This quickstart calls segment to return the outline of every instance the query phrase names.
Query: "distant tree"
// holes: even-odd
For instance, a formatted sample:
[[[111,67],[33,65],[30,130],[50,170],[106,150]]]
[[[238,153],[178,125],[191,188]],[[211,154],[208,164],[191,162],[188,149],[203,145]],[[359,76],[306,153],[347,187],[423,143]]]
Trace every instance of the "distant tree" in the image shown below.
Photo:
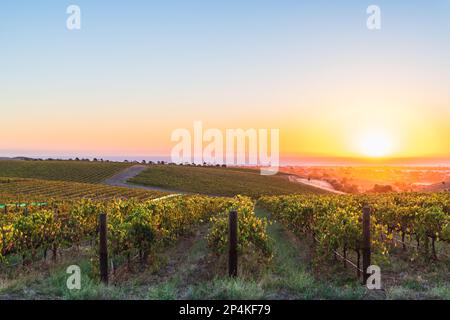
[[[142,160],[142,164],[146,164],[146,160]]]
[[[375,184],[372,190],[371,190],[368,192],[375,193],[385,193],[392,192],[395,190],[389,185],[381,185]]]
[[[345,186],[343,191],[347,193],[355,194],[359,193],[359,189],[357,185],[353,184],[351,185],[349,185]]]

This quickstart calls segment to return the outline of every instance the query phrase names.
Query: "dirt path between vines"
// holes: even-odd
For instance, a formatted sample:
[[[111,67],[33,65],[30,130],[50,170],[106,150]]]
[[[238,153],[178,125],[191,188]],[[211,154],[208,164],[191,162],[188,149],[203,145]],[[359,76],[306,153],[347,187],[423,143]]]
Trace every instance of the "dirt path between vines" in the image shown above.
[[[209,224],[204,224],[198,227],[192,234],[184,236],[177,240],[175,244],[166,248],[159,254],[157,270],[149,269],[143,272],[142,271],[134,275],[131,279],[135,284],[136,290],[132,295],[132,299],[183,299],[187,294],[186,289],[191,285],[193,285],[201,272],[203,261],[208,254],[207,244],[205,238],[209,229]],[[151,292],[158,292],[162,290],[170,290],[169,297],[166,293],[161,296],[152,296]]]
[[[342,195],[347,193],[334,189],[334,187],[327,182],[322,180],[317,180],[313,179],[309,180],[304,178],[301,178],[295,175],[290,175],[289,177],[289,181],[295,183],[297,183],[310,186],[329,192]]]
[[[148,190],[165,192],[174,193],[185,194],[189,194],[186,192],[153,186],[146,186],[134,184],[127,182],[129,179],[133,178],[145,170],[150,168],[145,165],[134,165],[105,180],[103,183],[107,185],[131,188]]]

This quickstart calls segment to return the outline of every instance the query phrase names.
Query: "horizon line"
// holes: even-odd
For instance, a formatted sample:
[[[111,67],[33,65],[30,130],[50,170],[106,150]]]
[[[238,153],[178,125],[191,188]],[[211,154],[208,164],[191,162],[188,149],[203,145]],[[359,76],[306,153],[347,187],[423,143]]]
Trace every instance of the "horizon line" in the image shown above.
[[[432,156],[410,157],[398,157],[372,158],[344,156],[302,156],[280,156],[280,166],[437,166],[450,167],[450,156]],[[84,155],[79,154],[69,155],[54,154],[44,155],[20,155],[0,155],[0,160],[17,159],[40,159],[44,160],[51,159],[55,160],[84,159],[90,159],[88,160],[99,159],[122,162],[125,161],[135,162],[134,161],[142,162],[143,160],[156,162],[161,161],[168,163],[172,162],[170,156],[158,154],[150,155],[95,155],[87,153]],[[239,166],[254,166],[256,165],[244,164]]]

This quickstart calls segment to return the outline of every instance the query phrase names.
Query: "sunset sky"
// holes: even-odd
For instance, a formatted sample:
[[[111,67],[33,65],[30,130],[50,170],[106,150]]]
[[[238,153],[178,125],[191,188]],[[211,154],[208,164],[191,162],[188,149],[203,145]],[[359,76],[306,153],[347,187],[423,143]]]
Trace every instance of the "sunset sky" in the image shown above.
[[[405,157],[450,156],[450,1],[361,1],[259,1],[255,0],[237,1],[6,1],[0,4],[0,92],[1,124],[0,156],[57,156],[168,155],[174,143],[170,141],[171,132],[178,128],[192,128],[194,120],[201,120],[207,128],[279,128],[282,155],[346,157]],[[81,7],[81,30],[69,31],[66,27],[66,7],[75,3]],[[371,31],[366,28],[366,9],[371,3],[381,7],[381,30]]]

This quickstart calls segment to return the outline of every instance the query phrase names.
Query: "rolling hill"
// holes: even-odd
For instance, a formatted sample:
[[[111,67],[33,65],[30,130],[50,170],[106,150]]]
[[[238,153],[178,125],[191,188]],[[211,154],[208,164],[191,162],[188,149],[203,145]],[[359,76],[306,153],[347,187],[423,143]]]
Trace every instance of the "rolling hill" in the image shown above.
[[[272,176],[264,176],[260,174],[259,170],[236,168],[187,166],[167,165],[151,165],[148,169],[127,181],[131,183],[146,186],[153,186],[187,192],[208,194],[209,195],[232,196],[238,194],[251,196],[255,198],[264,195],[276,195],[298,193],[324,193],[324,191],[313,187],[298,183],[290,182],[287,175],[282,173]]]
[[[10,160],[0,161],[0,177],[21,178],[28,178],[48,180],[70,181],[74,182],[93,183],[99,183],[111,176],[132,165],[127,163],[107,162],[70,161],[32,161]]]

